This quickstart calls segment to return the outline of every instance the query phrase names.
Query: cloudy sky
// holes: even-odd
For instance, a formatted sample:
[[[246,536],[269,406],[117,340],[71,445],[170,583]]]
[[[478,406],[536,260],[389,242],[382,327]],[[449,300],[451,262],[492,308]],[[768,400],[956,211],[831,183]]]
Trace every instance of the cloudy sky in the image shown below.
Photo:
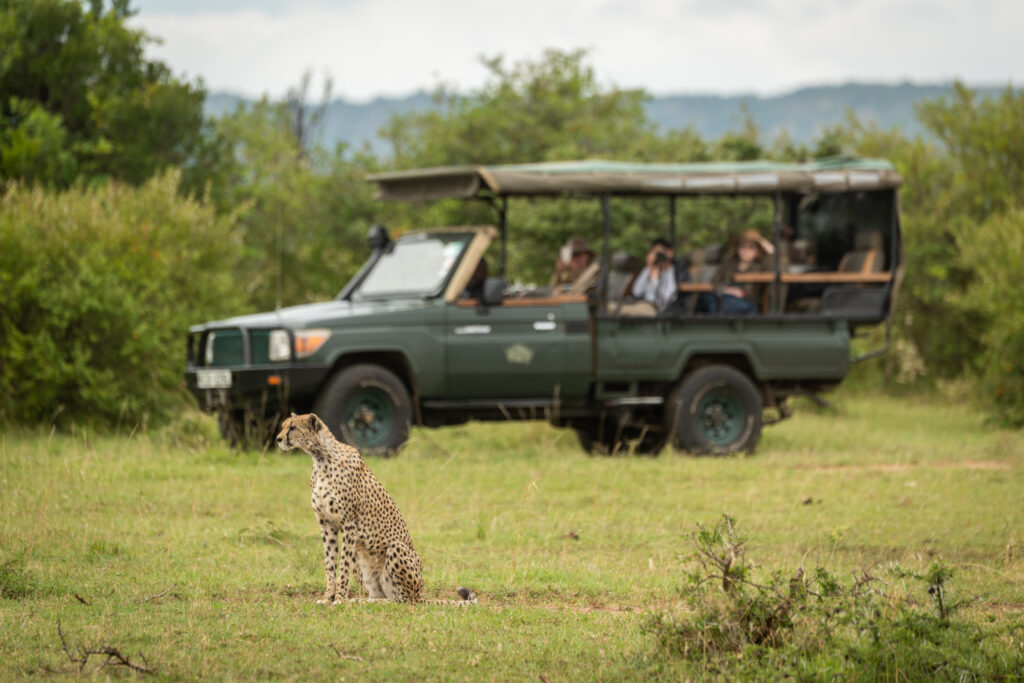
[[[377,96],[401,96],[445,82],[465,92],[486,79],[478,57],[503,55],[507,62],[538,58],[545,48],[590,49],[590,61],[603,85],[644,88],[653,93],[776,94],[804,86],[858,81],[935,83],[959,78],[972,85],[1021,85],[1024,80],[1024,0],[647,0],[134,0],[135,24],[163,41],[149,48],[150,56],[163,60],[180,76],[203,78],[209,90],[279,97],[309,69],[318,83],[325,74],[333,78],[335,95],[362,102]]]

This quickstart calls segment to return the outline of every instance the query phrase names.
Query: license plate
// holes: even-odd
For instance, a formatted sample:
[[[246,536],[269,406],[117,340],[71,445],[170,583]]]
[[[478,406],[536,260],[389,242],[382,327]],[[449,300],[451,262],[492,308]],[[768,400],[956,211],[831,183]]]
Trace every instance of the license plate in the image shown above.
[[[216,369],[201,369],[197,371],[196,380],[198,389],[225,389],[232,387],[232,376],[230,370]]]

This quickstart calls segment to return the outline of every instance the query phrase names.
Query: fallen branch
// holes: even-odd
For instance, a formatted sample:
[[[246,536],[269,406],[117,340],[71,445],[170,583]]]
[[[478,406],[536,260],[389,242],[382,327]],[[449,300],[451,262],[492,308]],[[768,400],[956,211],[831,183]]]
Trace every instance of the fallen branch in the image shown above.
[[[161,597],[171,591],[176,586],[173,584],[168,587],[163,591],[157,594],[150,596],[144,598],[144,601],[154,600],[155,599]]]
[[[116,648],[111,646],[103,646],[96,648],[78,648],[78,656],[73,655],[69,648],[59,620],[58,621],[58,633],[63,651],[69,662],[77,666],[77,673],[83,673],[90,657],[94,655],[107,657],[96,670],[97,672],[109,665],[114,666],[121,666],[140,673],[154,673],[155,669],[149,666],[144,656],[140,655],[145,665],[141,665],[133,662]],[[66,671],[60,671],[43,667],[48,673],[69,673]]]
[[[358,661],[363,661],[363,658],[355,655],[349,655],[342,652],[332,643],[329,643],[330,646],[338,656],[338,657],[342,659],[346,659]]]

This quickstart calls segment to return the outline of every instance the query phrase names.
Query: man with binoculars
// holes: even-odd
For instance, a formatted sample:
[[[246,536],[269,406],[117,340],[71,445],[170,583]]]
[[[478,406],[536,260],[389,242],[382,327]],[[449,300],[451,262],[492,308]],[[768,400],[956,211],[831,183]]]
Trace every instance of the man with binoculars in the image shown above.
[[[646,257],[646,265],[636,278],[631,293],[634,298],[648,301],[652,303],[660,310],[664,310],[676,294],[677,290],[677,281],[675,269],[674,247],[665,238],[657,238],[652,243]]]

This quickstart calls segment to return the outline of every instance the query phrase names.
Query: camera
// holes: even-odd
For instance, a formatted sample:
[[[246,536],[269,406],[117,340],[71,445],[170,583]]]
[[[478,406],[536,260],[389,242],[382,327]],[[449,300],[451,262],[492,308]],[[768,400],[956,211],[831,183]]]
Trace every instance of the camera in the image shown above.
[[[670,256],[663,252],[658,252],[655,257],[654,264],[658,265],[670,262],[672,260]]]

